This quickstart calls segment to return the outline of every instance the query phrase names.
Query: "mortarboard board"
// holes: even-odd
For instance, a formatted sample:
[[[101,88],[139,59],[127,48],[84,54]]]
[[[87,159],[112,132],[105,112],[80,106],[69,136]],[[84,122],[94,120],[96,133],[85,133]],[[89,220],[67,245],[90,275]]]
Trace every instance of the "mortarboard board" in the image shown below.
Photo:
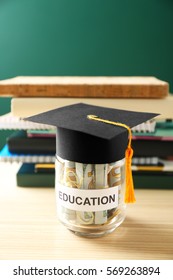
[[[33,116],[26,118],[26,120],[38,123],[41,123],[56,126],[57,128],[56,152],[61,158],[76,162],[97,164],[114,162],[124,158],[126,149],[128,144],[128,131],[127,127],[131,128],[152,118],[158,115],[153,113],[145,113],[129,111],[90,105],[82,103],[76,104],[59,108]],[[96,115],[102,121],[96,121],[99,119],[93,118],[88,118],[89,115]],[[116,125],[116,123],[120,123],[120,125]]]

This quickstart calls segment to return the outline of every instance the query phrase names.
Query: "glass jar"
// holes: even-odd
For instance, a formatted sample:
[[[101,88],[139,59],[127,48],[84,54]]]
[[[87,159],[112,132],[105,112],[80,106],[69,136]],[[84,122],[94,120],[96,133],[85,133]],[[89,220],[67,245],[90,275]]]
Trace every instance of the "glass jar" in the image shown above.
[[[96,237],[104,235],[113,231],[122,223],[125,217],[125,210],[126,206],[124,202],[125,184],[125,159],[120,160],[109,164],[85,164],[66,160],[56,156],[56,195],[59,219],[67,228],[75,233],[75,234],[88,237]]]

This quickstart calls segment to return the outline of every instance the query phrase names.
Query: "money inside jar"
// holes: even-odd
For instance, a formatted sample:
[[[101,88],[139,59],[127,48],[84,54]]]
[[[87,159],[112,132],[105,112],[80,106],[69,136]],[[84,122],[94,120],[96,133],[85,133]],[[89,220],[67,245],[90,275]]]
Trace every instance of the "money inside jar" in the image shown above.
[[[82,231],[84,236],[89,231],[94,230],[102,232],[104,226],[108,227],[113,223],[120,221],[125,217],[124,189],[125,185],[125,167],[124,169],[125,159],[109,164],[88,164],[69,161],[56,156],[56,191],[59,219],[69,228],[76,233],[80,226],[80,232]],[[112,188],[113,192],[109,192]],[[104,192],[100,192],[100,190],[104,190]],[[88,197],[88,190],[90,194]],[[112,204],[115,207],[111,207]]]

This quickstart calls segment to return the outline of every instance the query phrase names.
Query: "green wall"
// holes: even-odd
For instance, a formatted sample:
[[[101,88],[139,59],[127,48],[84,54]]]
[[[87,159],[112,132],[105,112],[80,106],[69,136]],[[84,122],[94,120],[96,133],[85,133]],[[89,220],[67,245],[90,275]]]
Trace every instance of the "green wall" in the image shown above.
[[[170,90],[173,90],[173,0],[28,0],[0,0],[0,79],[3,79],[19,75],[135,75],[153,75],[170,83]],[[9,111],[10,103],[10,99],[0,99],[0,114]],[[4,141],[2,132],[1,143]]]

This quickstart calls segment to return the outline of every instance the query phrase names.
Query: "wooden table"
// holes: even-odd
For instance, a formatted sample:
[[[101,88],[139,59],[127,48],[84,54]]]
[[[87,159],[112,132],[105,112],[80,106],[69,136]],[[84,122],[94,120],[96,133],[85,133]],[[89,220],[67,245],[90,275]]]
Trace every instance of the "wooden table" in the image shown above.
[[[169,190],[136,190],[137,203],[127,207],[127,217],[124,223],[112,233],[103,237],[90,239],[76,236],[64,227],[58,220],[56,212],[55,194],[54,189],[48,188],[27,188],[17,187],[15,183],[15,173],[18,167],[16,164],[1,164],[0,165],[0,260],[6,260],[11,259],[15,260],[22,259],[47,259],[51,260],[62,259],[92,259],[96,260],[103,259],[169,259],[173,260],[173,191]]]

